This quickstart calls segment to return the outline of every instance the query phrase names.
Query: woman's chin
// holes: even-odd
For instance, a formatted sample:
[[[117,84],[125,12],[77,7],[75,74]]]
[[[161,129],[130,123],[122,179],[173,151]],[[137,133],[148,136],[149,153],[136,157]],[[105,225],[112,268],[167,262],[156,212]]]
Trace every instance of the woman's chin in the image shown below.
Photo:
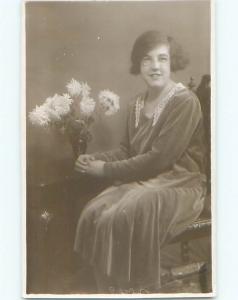
[[[166,85],[163,81],[163,83],[157,81],[153,81],[153,82],[148,83],[148,87],[152,89],[162,90]]]

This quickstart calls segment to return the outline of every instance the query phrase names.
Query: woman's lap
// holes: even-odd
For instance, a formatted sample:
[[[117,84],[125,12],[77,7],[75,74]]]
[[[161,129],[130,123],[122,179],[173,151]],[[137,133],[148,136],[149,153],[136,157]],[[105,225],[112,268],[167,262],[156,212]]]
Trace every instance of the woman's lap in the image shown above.
[[[111,276],[115,275],[123,280],[129,280],[145,271],[144,274],[148,277],[150,272],[154,277],[158,277],[159,261],[160,249],[167,240],[180,232],[199,215],[203,205],[202,197],[203,191],[203,187],[198,185],[192,188],[185,188],[181,187],[169,188],[149,187],[136,183],[122,185],[118,187],[110,187],[88,203],[83,211],[78,224],[75,243],[75,250],[81,252],[89,261],[100,269],[106,274]]]
[[[131,220],[139,215],[143,218],[152,217],[148,210],[153,214],[154,211],[159,209],[162,216],[165,222],[184,220],[185,221],[191,217],[193,218],[194,213],[201,210],[203,202],[202,197],[204,190],[202,186],[196,186],[192,188],[174,187],[176,188],[144,187],[143,185],[131,186],[127,184],[116,187],[110,187],[89,202],[84,209],[81,215],[80,219],[106,223],[102,219],[109,220],[114,218],[118,221],[125,218],[128,220],[128,226]]]

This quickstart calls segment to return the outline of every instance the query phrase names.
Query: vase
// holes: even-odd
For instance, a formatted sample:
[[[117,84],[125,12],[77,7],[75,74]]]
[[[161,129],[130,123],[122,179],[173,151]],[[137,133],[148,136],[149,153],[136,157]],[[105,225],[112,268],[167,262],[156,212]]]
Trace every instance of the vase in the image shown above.
[[[79,155],[84,154],[86,153],[87,147],[87,141],[86,139],[79,136],[78,137],[70,138],[69,139],[69,140],[71,144],[75,159],[77,159]]]

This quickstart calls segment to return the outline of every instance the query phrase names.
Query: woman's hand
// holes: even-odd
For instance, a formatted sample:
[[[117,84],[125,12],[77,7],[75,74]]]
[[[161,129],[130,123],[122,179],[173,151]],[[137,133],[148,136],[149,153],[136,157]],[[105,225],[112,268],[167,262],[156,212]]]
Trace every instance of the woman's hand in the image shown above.
[[[93,161],[94,159],[93,155],[85,154],[79,156],[75,163],[75,170],[81,173],[85,173],[90,161]]]
[[[90,161],[85,172],[86,174],[97,177],[103,177],[104,175],[104,166],[105,162],[100,160],[93,160],[95,161]]]
[[[76,161],[75,166],[75,170],[83,174],[85,174],[98,177],[103,177],[104,173],[104,164],[106,163],[100,160],[95,160],[93,156],[94,155],[83,154],[85,155],[80,155]]]

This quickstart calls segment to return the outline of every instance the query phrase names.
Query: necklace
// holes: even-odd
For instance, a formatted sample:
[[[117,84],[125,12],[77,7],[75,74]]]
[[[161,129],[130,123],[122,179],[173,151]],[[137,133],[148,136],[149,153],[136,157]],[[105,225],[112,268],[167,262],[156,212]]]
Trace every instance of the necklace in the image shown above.
[[[169,101],[171,100],[175,93],[185,88],[185,86],[181,83],[177,83],[168,93],[158,104],[155,108],[153,115],[152,128],[156,124],[162,112]],[[144,107],[144,98],[145,97],[139,96],[136,101],[135,110],[135,127],[136,129],[139,125],[139,123],[141,111]]]

